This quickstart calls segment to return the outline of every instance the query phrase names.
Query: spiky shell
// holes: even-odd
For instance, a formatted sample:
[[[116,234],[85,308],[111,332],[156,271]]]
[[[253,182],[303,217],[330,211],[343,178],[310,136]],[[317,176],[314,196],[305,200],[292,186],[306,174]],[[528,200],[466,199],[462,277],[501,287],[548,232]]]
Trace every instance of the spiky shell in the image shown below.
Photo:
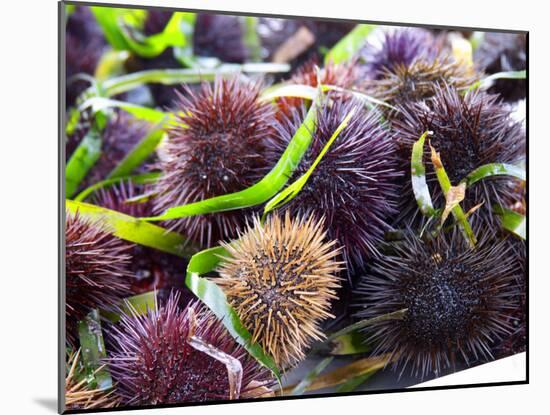
[[[401,176],[395,155],[395,147],[390,133],[380,121],[380,114],[375,111],[367,111],[361,102],[351,99],[343,100],[329,93],[327,102],[318,109],[317,123],[310,146],[294,173],[291,181],[303,175],[310,167],[338,127],[347,115],[354,111],[347,127],[342,131],[318,164],[302,189],[283,209],[290,211],[293,216],[314,214],[318,217],[325,216],[328,237],[339,241],[349,272],[364,267],[368,258],[378,253],[377,246],[383,239],[385,231],[390,230],[388,222],[394,213],[398,195],[398,183],[396,179]],[[293,113],[292,118],[283,119],[278,128],[279,133],[274,141],[273,159],[277,160],[287,146],[303,117],[303,111]]]
[[[299,67],[298,67],[291,77],[286,83],[293,85],[305,85],[317,88],[320,85],[329,85],[347,89],[352,88],[359,78],[359,70],[355,61],[344,63],[335,64],[331,62],[326,63],[322,68],[317,66],[317,59],[311,59]],[[280,113],[277,118],[284,116],[290,116],[294,108],[298,108],[304,104],[304,99],[293,97],[281,97],[277,101]]]
[[[329,312],[331,301],[336,299],[336,290],[341,286],[337,275],[341,264],[336,260],[338,253],[335,240],[327,242],[323,220],[317,220],[313,217],[292,219],[287,212],[283,220],[276,214],[269,217],[263,227],[256,218],[252,226],[234,242],[223,244],[229,255],[218,268],[219,276],[215,281],[224,291],[230,304],[234,307],[247,329],[252,333],[253,341],[258,342],[266,352],[272,356],[279,367],[286,368],[297,363],[305,358],[305,351],[313,341],[323,339],[324,335],[319,329],[319,322],[333,317]]]
[[[449,56],[442,55],[431,61],[418,60],[407,66],[403,65],[394,66],[391,70],[385,69],[379,79],[367,80],[364,86],[366,93],[393,106],[400,107],[409,103],[421,102],[433,97],[439,89],[448,85],[460,91],[465,91],[475,82],[476,78],[470,74],[469,69]],[[386,116],[391,119],[400,118],[400,111],[387,111]]]
[[[241,347],[235,341],[216,318],[209,312],[195,303],[181,309],[177,306],[178,294],[170,296],[166,303],[142,316],[133,311],[130,315],[123,315],[121,321],[110,329],[110,334],[112,346],[106,361],[113,377],[117,383],[117,394],[125,405],[150,405],[235,399],[242,397],[258,397],[269,393],[274,381],[270,372],[264,368]],[[230,373],[235,376],[235,381],[230,380]]]
[[[131,294],[131,281],[133,277],[129,269],[130,261],[129,251],[133,245],[114,237],[111,233],[104,230],[99,224],[93,223],[83,218],[78,214],[67,212],[65,233],[66,289],[66,310],[67,342],[74,347],[76,342],[77,323],[92,309],[98,308],[109,310],[119,305],[120,301]]]
[[[416,28],[402,28],[392,31],[384,32],[381,40],[381,44],[378,45],[371,41],[362,49],[360,54],[361,60],[365,62],[365,68],[367,76],[374,79],[382,79],[388,77],[387,72],[391,73],[401,67],[408,67],[416,61],[423,61],[427,63],[431,63],[441,51],[441,47],[433,36],[428,30]]]
[[[366,328],[371,340],[376,346],[374,353],[390,353],[395,360],[393,367],[401,373],[408,370],[415,376],[424,377],[433,373],[439,374],[446,369],[454,369],[457,362],[471,363],[493,359],[491,348],[498,340],[511,333],[510,319],[515,308],[517,289],[514,282],[518,270],[506,244],[486,237],[481,239],[474,250],[469,247],[460,231],[455,228],[448,234],[441,234],[436,238],[423,241],[411,232],[407,232],[405,240],[392,246],[392,252],[374,262],[367,275],[362,278],[356,292],[357,318],[366,319],[406,309],[403,319],[383,319]]]
[[[431,131],[430,142],[436,151],[440,153],[440,158],[452,184],[456,185],[476,168],[489,163],[518,163],[525,159],[525,131],[520,123],[512,120],[510,110],[500,103],[498,96],[476,91],[471,91],[464,95],[452,87],[446,86],[437,89],[434,97],[425,103],[411,103],[401,107],[401,117],[392,124],[398,143],[402,167],[405,172],[410,172],[410,159],[413,145],[425,131]],[[478,219],[493,224],[492,208],[495,203],[506,207],[516,196],[514,185],[508,177],[490,177],[468,187],[463,206],[466,211],[483,202],[484,204],[472,217],[474,221]],[[425,146],[424,162],[427,167],[426,177],[432,198],[436,206],[444,206],[443,196],[430,160],[430,146]],[[409,216],[418,210],[409,180],[405,180],[401,211],[403,216]]]
[[[178,120],[185,126],[177,126],[168,131],[169,137],[165,147],[166,156],[160,163],[163,174],[156,184],[155,212],[161,213],[168,208],[242,190],[260,180],[269,170],[264,152],[266,144],[274,132],[273,125],[274,112],[270,104],[259,102],[260,84],[242,82],[238,78],[226,79],[217,78],[213,86],[205,82],[197,94],[188,89],[186,96],[181,95],[178,106],[183,113]],[[204,246],[212,246],[222,239],[233,236],[244,225],[245,211],[233,211],[186,218],[169,222],[169,226],[178,230]]]

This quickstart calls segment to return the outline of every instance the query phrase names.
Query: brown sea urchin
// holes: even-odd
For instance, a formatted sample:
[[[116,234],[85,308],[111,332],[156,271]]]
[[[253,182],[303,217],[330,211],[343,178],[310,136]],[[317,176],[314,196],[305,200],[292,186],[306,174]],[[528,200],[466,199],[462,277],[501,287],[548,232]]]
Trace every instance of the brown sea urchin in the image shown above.
[[[480,239],[475,249],[470,248],[455,227],[450,233],[424,241],[408,231],[404,242],[392,246],[394,252],[375,261],[367,275],[363,277],[357,290],[356,305],[360,308],[356,316],[362,319],[383,315],[405,309],[404,319],[388,319],[377,322],[368,328],[370,339],[376,346],[375,353],[391,353],[395,358],[394,367],[402,373],[408,368],[413,374],[423,377],[455,366],[459,360],[468,364],[492,359],[491,345],[512,332],[511,319],[518,290],[514,282],[518,270],[506,244],[486,237]]]
[[[123,298],[131,295],[131,283],[132,275],[129,270],[130,256],[128,252],[133,245],[119,239],[107,232],[98,224],[90,222],[79,215],[67,212],[65,236],[66,236],[66,310],[67,340],[73,347],[76,343],[77,324],[92,308],[111,309],[119,304]]]
[[[237,240],[225,245],[229,255],[218,269],[220,276],[215,282],[223,288],[229,302],[234,308],[253,337],[274,359],[278,367],[285,368],[305,359],[304,352],[313,340],[321,340],[324,336],[317,327],[322,320],[333,317],[329,312],[330,305],[340,284],[337,274],[341,264],[335,260],[339,252],[335,247],[336,241],[325,242],[324,220],[315,220],[312,215],[307,220],[303,218],[292,219],[288,212],[283,219],[275,214],[262,226],[256,218],[253,225]]]
[[[449,85],[460,91],[464,91],[472,85],[476,79],[469,72],[468,68],[456,61],[452,57],[443,55],[431,61],[421,60],[414,61],[409,65],[397,65],[391,69],[384,69],[379,78],[367,81],[364,87],[367,93],[394,106],[423,101],[434,96],[438,88]],[[387,114],[391,118],[400,116],[399,111],[391,111]]]
[[[163,174],[157,183],[156,189],[159,195],[155,200],[155,212],[161,213],[168,208],[242,190],[258,181],[269,170],[264,155],[266,142],[273,134],[273,110],[270,104],[259,102],[260,84],[241,81],[237,78],[227,79],[218,78],[213,86],[205,82],[198,93],[187,89],[186,94],[179,97],[178,107],[180,112],[179,121],[184,124],[171,129],[165,148],[167,156],[160,163]],[[227,237],[232,237],[245,222],[242,210],[187,218],[171,222],[170,226],[180,231],[204,246],[210,246]]]
[[[269,370],[265,369],[240,346],[235,341],[215,317],[195,303],[183,309],[178,308],[178,294],[170,296],[166,303],[142,316],[135,312],[123,316],[119,324],[112,327],[110,332],[113,346],[106,361],[117,384],[116,391],[122,402],[127,405],[150,405],[260,397],[269,393],[274,381]]]

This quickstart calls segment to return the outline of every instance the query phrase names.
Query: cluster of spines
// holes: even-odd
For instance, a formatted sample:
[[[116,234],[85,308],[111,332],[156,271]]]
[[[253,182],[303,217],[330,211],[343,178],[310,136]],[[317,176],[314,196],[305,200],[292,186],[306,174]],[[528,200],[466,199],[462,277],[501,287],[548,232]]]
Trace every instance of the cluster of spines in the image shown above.
[[[130,261],[129,251],[132,245],[115,237],[101,226],[84,218],[78,213],[74,214],[67,211],[65,236],[66,286],[66,310],[67,340],[69,344],[73,346],[77,344],[76,340],[77,324],[79,320],[83,319],[90,310],[97,308],[109,310],[118,305],[123,299],[131,294],[131,281],[133,277],[129,269]]]
[[[327,242],[323,222],[310,217],[292,219],[287,212],[284,219],[275,214],[262,225],[256,218],[253,224],[239,239],[224,245],[228,253],[218,270],[219,274],[215,281],[224,291],[230,304],[234,307],[246,327],[252,334],[253,341],[259,343],[266,352],[272,356],[279,367],[286,368],[294,365],[305,358],[305,351],[313,341],[323,339],[324,335],[319,329],[319,322],[333,317],[330,312],[331,301],[336,299],[336,290],[341,286],[337,275],[341,268],[337,258],[339,251],[336,247],[336,241]]]
[[[381,45],[376,45],[370,42],[362,49],[360,54],[361,60],[365,62],[366,74],[369,78],[376,79],[381,79],[386,78],[388,73],[392,73],[399,68],[408,67],[412,64],[419,61],[432,62],[441,51],[441,46],[430,32],[424,29],[412,28],[406,28],[387,32],[384,33],[382,40]]]
[[[459,361],[469,364],[493,359],[492,349],[496,342],[511,332],[510,318],[516,306],[517,290],[514,280],[518,271],[505,243],[485,237],[479,241],[475,249],[470,248],[460,232],[455,228],[448,233],[423,241],[408,230],[405,240],[391,246],[391,251],[385,257],[375,260],[369,272],[360,282],[356,294],[357,317],[363,319],[404,311],[403,319],[382,319],[366,329],[371,342],[376,345],[374,353],[389,353],[394,361],[393,365],[401,374],[408,368],[413,375],[424,377],[433,373],[439,374],[446,369],[454,369]]]
[[[342,99],[340,95],[328,94],[326,103],[318,109],[317,121],[311,144],[302,161],[297,168],[293,177],[299,177],[307,171],[346,116],[353,112],[351,119],[316,167],[311,176],[298,195],[283,207],[294,215],[310,215],[325,216],[329,238],[338,240],[342,247],[348,270],[363,269],[368,258],[377,255],[377,246],[383,240],[385,232],[391,229],[389,222],[395,213],[398,187],[397,180],[401,176],[395,155],[395,146],[389,131],[380,120],[380,114],[376,111],[368,111],[364,109],[363,104],[353,99]],[[291,118],[282,119],[278,126],[279,133],[274,141],[274,157],[278,158],[288,144],[294,132],[303,118],[303,111],[293,111]]]
[[[434,97],[426,102],[407,104],[401,107],[401,117],[392,124],[397,139],[403,171],[410,171],[410,157],[413,145],[425,131],[430,131],[430,143],[437,152],[452,184],[456,185],[475,169],[488,163],[503,163],[516,164],[525,158],[525,131],[520,123],[512,121],[509,109],[501,104],[497,96],[478,91],[470,91],[464,95],[452,87],[446,86],[437,89]],[[494,204],[505,206],[516,196],[513,185],[508,177],[497,177],[485,179],[467,188],[464,208],[468,210],[481,203],[485,205],[473,215],[473,219],[479,219],[485,222],[493,223],[492,209]],[[409,179],[406,179],[401,208],[402,216],[410,219],[410,215],[416,215],[417,209]],[[443,196],[433,169],[429,168],[426,177],[434,203],[439,206],[443,203]],[[430,150],[426,145],[424,160],[430,160]]]
[[[274,113],[270,104],[259,102],[260,84],[242,81],[237,78],[227,79],[218,78],[213,85],[204,82],[199,93],[186,89],[186,95],[180,94],[178,106],[181,110],[177,125],[168,131],[169,138],[165,146],[166,157],[159,163],[163,174],[156,184],[157,196],[154,201],[155,212],[161,213],[168,208],[242,190],[259,181],[270,168],[265,158],[265,148],[274,131],[273,124]],[[169,227],[184,231],[187,236],[205,246],[212,246],[222,239],[233,236],[244,224],[244,214],[241,210],[181,219],[170,223]]]
[[[234,340],[219,321],[204,308],[192,303],[183,310],[178,307],[178,294],[169,297],[168,301],[145,314],[139,315],[133,310],[128,314],[123,314],[120,322],[112,327],[110,331],[112,346],[106,362],[117,385],[116,390],[121,402],[127,405],[149,405],[234,399],[241,397],[257,397],[269,392],[273,382],[270,372],[264,368],[241,347]],[[235,370],[235,383],[229,375],[230,370]],[[233,365],[231,369],[227,367],[229,361]]]

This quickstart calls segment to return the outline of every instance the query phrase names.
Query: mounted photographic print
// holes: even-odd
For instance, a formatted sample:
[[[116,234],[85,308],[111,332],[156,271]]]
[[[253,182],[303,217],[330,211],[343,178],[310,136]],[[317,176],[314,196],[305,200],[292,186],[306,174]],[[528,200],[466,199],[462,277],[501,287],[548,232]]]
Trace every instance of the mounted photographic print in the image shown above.
[[[528,32],[351,21],[311,18],[60,2],[60,220],[60,413],[331,396],[430,388],[423,383],[436,379],[445,387],[447,375],[510,357],[527,359],[527,103]],[[475,376],[460,385],[528,382],[525,365],[520,377],[480,383]]]

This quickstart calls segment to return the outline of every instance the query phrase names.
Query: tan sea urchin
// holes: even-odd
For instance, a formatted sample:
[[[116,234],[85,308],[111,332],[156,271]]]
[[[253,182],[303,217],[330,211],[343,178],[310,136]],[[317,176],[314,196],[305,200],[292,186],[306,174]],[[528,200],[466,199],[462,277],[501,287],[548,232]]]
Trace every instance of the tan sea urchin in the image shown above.
[[[113,389],[91,388],[88,383],[88,379],[84,372],[84,368],[80,360],[81,349],[76,352],[69,352],[67,362],[67,374],[65,380],[65,404],[67,409],[74,410],[89,410],[101,408],[113,408],[118,406],[119,402],[116,396]],[[102,370],[103,366],[97,370]]]
[[[253,225],[237,240],[224,245],[230,255],[218,269],[220,276],[215,282],[222,287],[229,301],[252,334],[253,341],[257,342],[272,356],[280,368],[291,366],[304,359],[304,351],[313,341],[324,338],[318,327],[322,320],[333,317],[329,311],[331,300],[336,299],[336,291],[340,286],[338,274],[341,263],[336,260],[339,250],[335,247],[336,241],[325,241],[324,220],[317,220],[313,217],[292,219],[288,212],[283,219],[276,214],[270,217],[263,226],[255,219]]]

